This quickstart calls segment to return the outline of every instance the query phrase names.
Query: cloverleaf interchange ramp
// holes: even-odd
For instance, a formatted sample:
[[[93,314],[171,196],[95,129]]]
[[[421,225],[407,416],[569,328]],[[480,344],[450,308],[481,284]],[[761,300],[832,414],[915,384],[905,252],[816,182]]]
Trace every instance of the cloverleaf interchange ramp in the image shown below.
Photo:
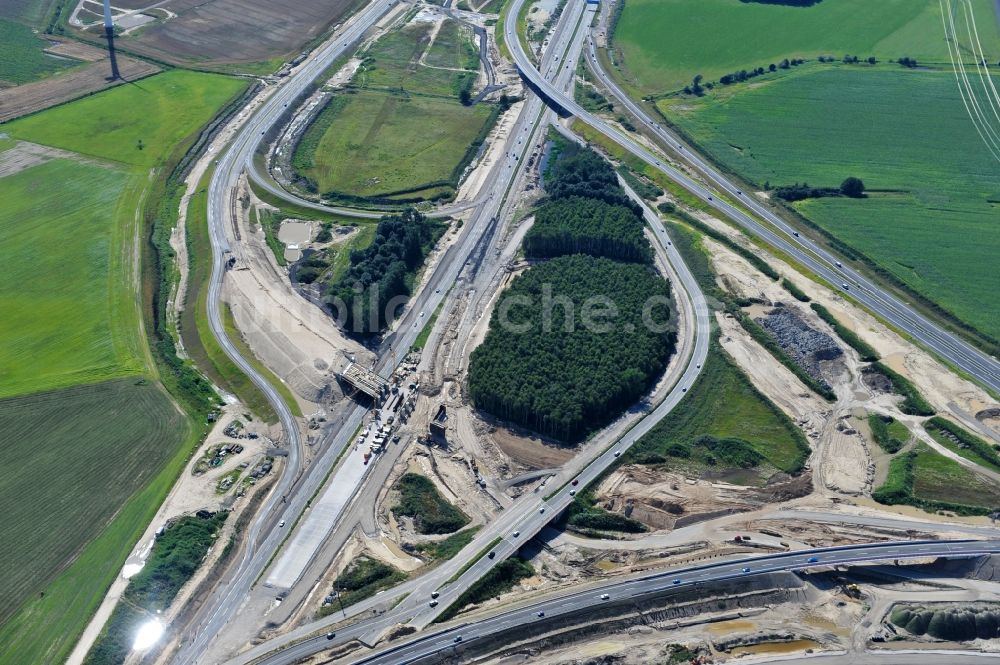
[[[644,435],[682,399],[687,388],[700,371],[709,350],[710,312],[694,278],[669,240],[659,220],[651,210],[644,208],[645,217],[655,231],[655,238],[668,258],[673,269],[678,298],[682,300],[681,310],[686,317],[681,332],[689,338],[682,346],[690,356],[677,364],[678,376],[672,378],[672,388],[665,398],[615,444],[594,450],[600,453],[593,461],[577,458],[553,482],[566,484],[546,499],[534,494],[524,498],[481,532],[464,551],[434,571],[381,594],[383,601],[408,593],[397,608],[381,617],[356,624],[353,631],[369,640],[396,623],[407,622],[417,626],[426,626],[466,588],[498,563],[517,551],[523,543],[543,528],[574,500],[568,480],[573,477],[586,484],[596,478],[615,461],[621,452]],[[567,10],[567,18],[574,29],[560,32],[564,39],[554,41],[558,53],[564,48],[571,37],[577,53],[593,14],[593,8],[580,3]],[[575,62],[550,64],[546,70],[557,74],[564,85],[572,84]],[[267,652],[267,646],[255,648],[232,662],[249,662],[255,655]],[[438,610],[425,603],[431,592],[439,589],[440,596]],[[483,543],[497,541],[494,558],[484,556]],[[335,616],[309,625],[314,630],[335,623],[340,617]],[[531,99],[541,109],[538,98]]]

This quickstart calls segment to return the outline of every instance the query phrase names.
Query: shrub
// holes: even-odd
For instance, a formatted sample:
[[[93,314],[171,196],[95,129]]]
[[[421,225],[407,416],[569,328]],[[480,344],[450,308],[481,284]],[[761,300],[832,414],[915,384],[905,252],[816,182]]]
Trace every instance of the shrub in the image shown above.
[[[392,509],[396,514],[413,518],[416,530],[422,534],[442,534],[455,532],[470,522],[469,518],[460,510],[447,501],[438,491],[431,480],[415,473],[406,473],[399,480],[396,486],[400,493],[400,502]]]

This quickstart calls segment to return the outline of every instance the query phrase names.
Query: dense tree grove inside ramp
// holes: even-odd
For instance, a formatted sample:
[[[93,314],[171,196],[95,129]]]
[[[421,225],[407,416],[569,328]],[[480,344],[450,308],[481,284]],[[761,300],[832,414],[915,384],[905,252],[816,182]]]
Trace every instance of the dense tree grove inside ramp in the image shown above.
[[[610,164],[594,151],[566,141],[560,137],[558,144],[559,153],[555,161],[550,164],[545,175],[544,187],[551,200],[574,197],[583,197],[600,200],[608,204],[627,207],[639,216],[641,211],[638,205],[632,201],[618,183],[617,176]]]
[[[524,238],[524,253],[531,258],[549,258],[566,254],[581,253],[633,262],[649,262],[652,258],[652,251],[643,234],[644,222],[630,207],[610,204],[598,199],[573,196],[548,202],[537,210],[533,226]]]
[[[445,228],[443,224],[429,219],[411,208],[398,215],[385,217],[379,222],[373,242],[368,247],[350,252],[350,265],[345,274],[333,283],[327,291],[331,310],[343,323],[347,332],[359,337],[375,335],[382,331],[396,315],[394,304],[401,306],[411,293],[413,278],[426,256]]]
[[[470,394],[478,408],[562,441],[575,442],[607,423],[638,400],[664,370],[674,348],[675,334],[670,325],[670,285],[651,269],[583,254],[554,258],[518,277],[503,295],[494,312],[486,339],[472,354],[469,377]]]

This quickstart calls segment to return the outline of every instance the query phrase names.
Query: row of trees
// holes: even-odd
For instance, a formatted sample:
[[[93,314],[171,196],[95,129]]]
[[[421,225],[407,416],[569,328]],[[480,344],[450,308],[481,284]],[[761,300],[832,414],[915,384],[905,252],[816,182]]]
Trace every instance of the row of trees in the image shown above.
[[[650,262],[652,257],[652,251],[643,233],[644,221],[629,208],[579,196],[572,196],[567,198],[550,201],[537,210],[534,224],[523,240],[525,253],[529,258],[548,258],[568,254],[582,253],[632,262]]]
[[[813,187],[805,183],[796,183],[792,185],[775,187],[772,191],[775,196],[784,200],[791,202],[814,198],[837,197],[843,196],[851,198],[865,198],[865,186],[862,180],[854,176],[844,179],[839,188],[827,187]],[[770,189],[769,182],[764,188]]]
[[[332,313],[344,326],[348,333],[363,338],[378,334],[389,324],[410,293],[413,276],[444,229],[443,225],[428,219],[414,209],[408,209],[401,214],[384,217],[378,224],[374,240],[367,248],[351,250],[349,267],[343,276],[329,286],[326,292]]]
[[[769,72],[773,73],[780,69],[786,69],[803,64],[806,60],[795,58],[791,59],[787,58],[778,63],[772,63],[766,68],[762,66],[750,70],[744,69],[724,75],[719,80],[720,85],[729,85],[746,81]],[[697,74],[692,78],[692,83],[684,88],[685,94],[700,96],[704,95],[706,89],[712,89],[715,85],[711,82],[704,82],[703,74]]]
[[[638,399],[665,368],[674,347],[674,333],[670,328],[669,284],[648,268],[585,255],[571,255],[553,259],[533,268],[513,282],[496,308],[486,340],[471,354],[469,389],[477,407],[562,441],[575,442],[615,417]]]

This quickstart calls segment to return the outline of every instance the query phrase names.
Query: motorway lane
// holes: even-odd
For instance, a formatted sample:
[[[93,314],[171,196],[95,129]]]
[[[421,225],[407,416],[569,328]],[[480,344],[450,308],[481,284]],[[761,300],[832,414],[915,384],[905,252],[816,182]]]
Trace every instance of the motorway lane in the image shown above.
[[[275,389],[240,353],[225,332],[221,317],[221,292],[224,273],[231,249],[226,224],[231,194],[242,172],[251,161],[255,150],[265,132],[279,119],[286,105],[294,100],[306,86],[390,9],[396,0],[375,0],[348,22],[337,37],[332,40],[281,86],[241,128],[232,142],[218,159],[209,185],[208,222],[212,253],[212,267],[207,301],[208,322],[213,334],[226,354],[265,395],[279,417],[289,455],[278,483],[249,527],[237,573],[217,586],[215,592],[201,609],[193,630],[193,640],[182,646],[175,659],[179,663],[192,662],[199,656],[208,639],[215,636],[242,601],[253,582],[282,540],[283,533],[274,527],[281,515],[289,514],[294,507],[301,509],[305,499],[289,502],[281,512],[282,497],[288,495],[302,473],[301,464],[302,442],[297,424],[288,406]]]
[[[735,200],[763,218],[779,232],[757,222],[738,208],[718,198],[715,193],[680,171],[664,163],[643,146],[596,116],[584,110],[568,95],[548,84],[531,62],[516,36],[517,14],[525,0],[515,0],[504,24],[506,40],[521,74],[565,111],[579,118],[619,144],[629,152],[657,169],[719,211],[773,246],[788,254],[837,288],[873,311],[988,387],[1000,393],[1000,362],[952,334],[940,328],[853,269],[842,265],[828,252],[797,232],[753,197],[746,195],[674,138],[671,146],[686,154],[711,181]],[[649,127],[658,126],[623,95],[621,101]],[[659,136],[671,136],[660,127]],[[593,41],[586,48],[593,55]],[[618,88],[609,86],[613,92]]]
[[[544,621],[563,615],[580,613],[594,605],[658,596],[673,589],[682,589],[760,574],[801,570],[817,567],[900,559],[917,559],[943,556],[960,557],[1000,553],[1000,540],[986,541],[906,541],[816,549],[760,556],[698,566],[678,568],[624,580],[612,580],[578,592],[560,595],[463,624],[424,634],[402,644],[387,647],[353,662],[400,665],[458,647],[494,633]],[[294,645],[257,661],[261,665],[289,665],[343,641],[358,638],[357,626],[350,626],[337,632],[334,643],[322,635]],[[459,635],[462,641],[454,642]]]
[[[529,116],[516,123],[509,140],[507,156],[498,166],[500,173],[491,179],[490,195],[469,226],[470,231],[457,243],[449,248],[434,272],[430,281],[413,302],[399,324],[383,343],[377,370],[385,377],[395,368],[396,359],[389,349],[408,349],[427,320],[425,314],[433,311],[447,296],[445,292],[457,279],[473,249],[495,224],[507,188],[522,161],[515,155],[522,151],[524,130],[531,125]],[[375,457],[372,465],[364,467],[359,460],[363,450],[347,456],[314,506],[297,527],[292,541],[275,563],[267,580],[267,586],[280,590],[288,589],[299,580],[303,572],[339,522],[339,517],[354,497],[379,459]],[[357,428],[352,415],[351,426],[340,429],[349,436]],[[361,420],[366,410],[360,407],[355,414]]]

